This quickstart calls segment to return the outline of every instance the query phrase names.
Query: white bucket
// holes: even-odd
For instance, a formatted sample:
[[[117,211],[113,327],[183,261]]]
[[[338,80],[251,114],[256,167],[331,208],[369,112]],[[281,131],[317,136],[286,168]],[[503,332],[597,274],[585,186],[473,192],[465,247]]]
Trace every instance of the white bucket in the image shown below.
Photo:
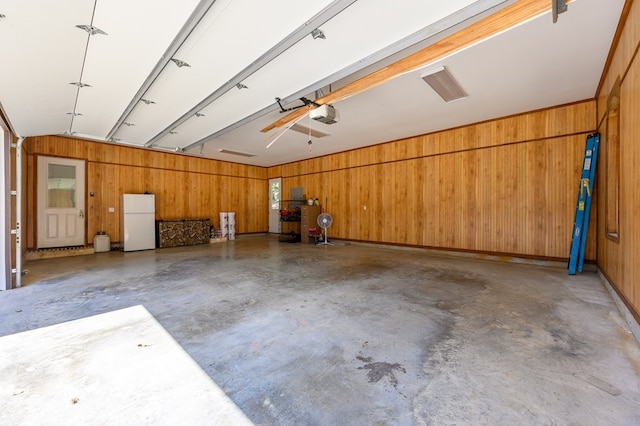
[[[235,238],[235,212],[228,212],[228,239],[230,240],[234,240]]]
[[[219,213],[220,219],[220,228],[222,232],[222,237],[225,238],[229,236],[229,225],[228,221],[229,217],[228,216],[228,212],[221,212]]]

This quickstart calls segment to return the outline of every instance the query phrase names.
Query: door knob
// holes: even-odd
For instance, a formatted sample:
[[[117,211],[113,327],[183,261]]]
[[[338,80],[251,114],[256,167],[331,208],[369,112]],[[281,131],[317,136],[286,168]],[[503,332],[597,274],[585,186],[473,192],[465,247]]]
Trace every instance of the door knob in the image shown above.
[[[79,216],[80,218],[84,218],[84,211],[82,210],[79,211]]]

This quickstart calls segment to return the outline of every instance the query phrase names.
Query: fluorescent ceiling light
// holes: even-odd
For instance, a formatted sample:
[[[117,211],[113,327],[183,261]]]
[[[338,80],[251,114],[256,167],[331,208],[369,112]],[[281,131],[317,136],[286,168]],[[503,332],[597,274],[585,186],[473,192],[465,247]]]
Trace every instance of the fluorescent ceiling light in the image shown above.
[[[422,74],[421,77],[441,98],[446,102],[450,102],[468,97],[468,95],[445,67],[441,66]]]
[[[255,154],[254,154],[238,151],[230,150],[221,148],[217,150],[221,153],[222,153],[241,156],[246,157],[253,157],[257,155]]]
[[[330,135],[330,134],[319,131],[300,124],[296,123],[294,125],[290,127],[290,131],[291,130],[307,135],[311,135],[312,137],[319,138],[325,137]]]

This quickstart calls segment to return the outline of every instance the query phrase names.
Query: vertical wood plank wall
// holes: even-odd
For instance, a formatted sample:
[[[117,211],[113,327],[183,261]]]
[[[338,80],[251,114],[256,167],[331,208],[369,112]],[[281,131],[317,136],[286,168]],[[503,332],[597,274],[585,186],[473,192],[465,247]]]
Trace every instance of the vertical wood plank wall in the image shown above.
[[[616,79],[620,76],[620,104],[619,109],[620,131],[619,139],[620,152],[619,238],[615,241],[606,237],[605,214],[599,215],[598,226],[598,264],[600,269],[640,321],[640,127],[640,58],[638,54],[640,47],[640,3],[636,1],[631,3],[628,15],[625,22],[609,68],[604,78],[597,99],[597,113],[602,136],[601,146],[605,157],[607,148],[606,125],[607,99]],[[605,182],[604,166],[598,169],[598,182]],[[599,197],[598,211],[605,212],[605,197]],[[600,165],[606,164],[601,160]]]
[[[586,136],[596,128],[595,101],[591,100],[490,121],[449,130],[269,168],[269,177],[282,177],[284,194],[292,187],[303,186],[306,197],[317,197],[334,219],[329,235],[335,238],[486,253],[559,259],[568,257],[580,172]],[[589,238],[586,259],[595,260],[595,226]]]
[[[141,193],[148,191],[156,195],[156,219],[209,218],[214,225],[218,226],[220,211],[236,211],[236,233],[266,232],[268,228],[268,185],[266,168],[165,153],[55,136],[29,138],[25,140],[28,162],[28,189],[26,235],[28,248],[36,248],[36,187],[37,155],[43,155],[86,160],[87,242],[92,242],[97,231],[106,231],[113,242],[118,242],[120,237],[120,195],[124,193]],[[95,192],[95,197],[89,197],[89,192]],[[115,211],[111,214],[108,207],[113,207]]]

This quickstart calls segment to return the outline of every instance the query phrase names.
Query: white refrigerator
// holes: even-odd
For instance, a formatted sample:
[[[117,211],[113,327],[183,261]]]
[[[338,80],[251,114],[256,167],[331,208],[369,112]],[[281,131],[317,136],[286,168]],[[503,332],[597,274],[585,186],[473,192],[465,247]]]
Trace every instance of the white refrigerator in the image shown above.
[[[155,198],[153,194],[122,194],[121,201],[121,217],[122,219],[120,240],[123,251],[131,251],[155,249]]]

